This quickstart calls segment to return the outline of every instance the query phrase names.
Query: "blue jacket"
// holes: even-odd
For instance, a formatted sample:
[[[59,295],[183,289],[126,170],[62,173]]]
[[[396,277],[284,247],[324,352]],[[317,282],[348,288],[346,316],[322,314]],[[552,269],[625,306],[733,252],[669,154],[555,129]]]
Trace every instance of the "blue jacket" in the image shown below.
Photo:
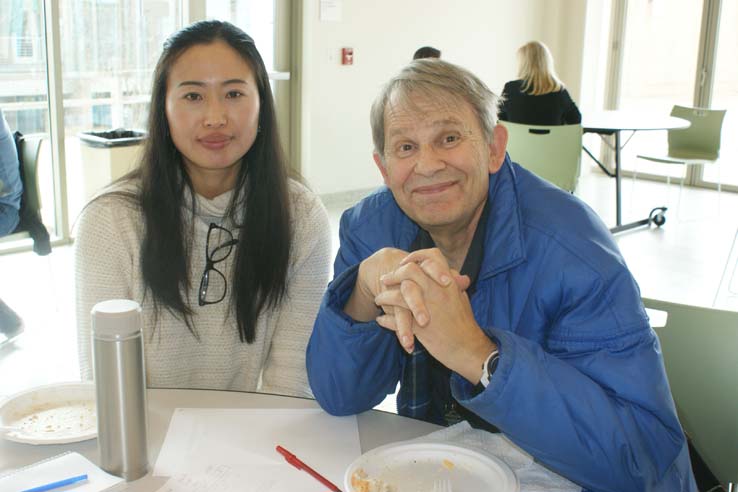
[[[500,347],[500,362],[488,388],[474,397],[471,384],[455,372],[451,378],[452,395],[462,404],[491,423],[540,462],[590,491],[696,491],[685,439],[675,412],[663,365],[660,348],[641,302],[639,290],[607,228],[592,210],[575,197],[556,188],[507,159],[498,173],[490,176],[490,209],[486,233],[484,259],[471,302],[477,322]],[[326,411],[337,416],[367,411],[394,392],[406,358],[393,333],[372,322],[358,324],[341,311],[354,287],[359,262],[383,247],[409,248],[419,229],[397,206],[390,191],[383,188],[344,213],[340,225],[340,247],[335,263],[335,276],[324,297],[307,350],[308,377],[315,397]]]

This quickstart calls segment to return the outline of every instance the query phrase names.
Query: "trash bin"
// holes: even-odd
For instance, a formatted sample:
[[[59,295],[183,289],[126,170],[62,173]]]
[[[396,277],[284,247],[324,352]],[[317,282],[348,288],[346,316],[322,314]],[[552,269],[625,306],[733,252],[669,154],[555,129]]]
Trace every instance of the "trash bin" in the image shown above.
[[[141,144],[146,137],[145,131],[120,129],[96,132],[83,132],[78,135],[81,142],[81,159],[83,192],[85,202],[91,198],[98,190],[132,170],[138,162],[142,146]]]

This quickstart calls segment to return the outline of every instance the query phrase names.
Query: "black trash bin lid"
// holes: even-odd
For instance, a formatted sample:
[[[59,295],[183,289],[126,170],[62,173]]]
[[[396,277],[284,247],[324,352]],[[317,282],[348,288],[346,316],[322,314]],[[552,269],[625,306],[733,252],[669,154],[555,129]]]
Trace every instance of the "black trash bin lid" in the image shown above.
[[[91,132],[81,132],[78,136],[82,142],[91,147],[104,148],[130,146],[139,144],[146,136],[146,132],[137,130],[129,130],[121,128],[107,131]]]

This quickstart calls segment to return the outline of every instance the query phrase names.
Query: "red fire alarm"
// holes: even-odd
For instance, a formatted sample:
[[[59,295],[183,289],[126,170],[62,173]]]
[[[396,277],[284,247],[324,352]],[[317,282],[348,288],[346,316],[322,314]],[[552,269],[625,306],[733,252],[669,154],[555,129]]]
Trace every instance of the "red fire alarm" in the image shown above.
[[[344,47],[343,49],[342,47],[342,53],[341,64],[344,65],[352,65],[353,63],[353,48],[348,48]]]

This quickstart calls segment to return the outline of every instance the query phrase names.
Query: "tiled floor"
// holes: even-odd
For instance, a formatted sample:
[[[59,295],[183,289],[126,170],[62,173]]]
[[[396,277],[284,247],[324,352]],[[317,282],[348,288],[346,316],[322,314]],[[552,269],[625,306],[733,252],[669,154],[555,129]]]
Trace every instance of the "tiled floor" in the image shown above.
[[[722,193],[720,197],[720,214],[717,213],[718,197],[716,192],[684,188],[680,209],[676,210],[677,187],[653,182],[624,180],[623,193],[623,216],[625,222],[646,216],[653,206],[666,204],[668,190],[672,203],[663,228],[639,229],[618,235],[617,240],[629,265],[640,285],[643,295],[678,302],[712,306],[717,294],[716,307],[738,310],[738,272],[731,285],[727,278],[719,290],[722,273],[738,230],[738,194]],[[39,257],[30,252],[0,256],[0,297],[24,318],[26,328],[24,334],[11,343],[0,346],[0,397],[35,385],[78,379],[74,317],[73,256],[71,247],[58,247],[49,257]],[[614,182],[603,175],[586,170],[580,182],[579,195],[611,225],[614,221]],[[333,196],[326,197],[336,248],[340,212],[361,194],[357,192],[348,199]],[[738,243],[730,258],[729,278],[738,257]]]

